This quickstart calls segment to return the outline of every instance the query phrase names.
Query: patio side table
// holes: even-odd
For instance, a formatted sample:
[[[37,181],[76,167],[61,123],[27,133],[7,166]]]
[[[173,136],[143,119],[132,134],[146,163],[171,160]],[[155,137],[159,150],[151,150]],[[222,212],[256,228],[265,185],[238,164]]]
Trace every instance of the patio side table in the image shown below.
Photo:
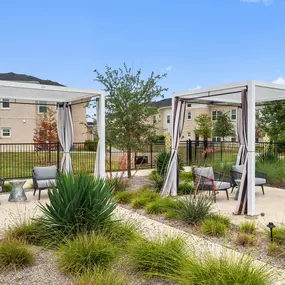
[[[26,180],[12,180],[8,182],[12,185],[12,189],[8,200],[10,202],[19,202],[26,201],[27,199],[25,192],[23,188],[24,184],[25,184]]]

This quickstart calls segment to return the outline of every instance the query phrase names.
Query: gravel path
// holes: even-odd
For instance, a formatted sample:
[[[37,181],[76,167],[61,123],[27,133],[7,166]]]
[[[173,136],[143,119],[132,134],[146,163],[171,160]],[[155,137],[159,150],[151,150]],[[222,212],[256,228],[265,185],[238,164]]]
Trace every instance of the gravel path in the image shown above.
[[[19,285],[70,285],[75,284],[69,278],[59,271],[53,252],[45,250],[44,251],[37,247],[31,247],[36,253],[35,263],[32,266],[24,268],[20,270],[1,273],[0,276],[0,284]]]

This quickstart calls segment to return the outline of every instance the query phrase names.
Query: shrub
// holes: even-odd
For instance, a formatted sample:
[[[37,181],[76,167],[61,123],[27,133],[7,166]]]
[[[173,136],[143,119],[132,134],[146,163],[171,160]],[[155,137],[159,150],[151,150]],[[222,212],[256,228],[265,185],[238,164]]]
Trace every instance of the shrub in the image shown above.
[[[186,182],[185,182],[180,184],[179,183],[178,191],[178,195],[185,195],[194,194],[195,190],[194,184],[191,182],[192,183]]]
[[[218,222],[220,222],[224,224],[228,227],[229,227],[231,221],[229,217],[223,215],[217,214],[211,214],[209,217],[209,218]]]
[[[186,172],[182,171],[180,174],[180,180],[182,181],[193,182],[193,173],[191,172]]]
[[[207,235],[219,237],[227,235],[226,234],[226,232],[228,228],[225,224],[218,220],[213,219],[209,218],[209,219],[204,220],[201,225],[201,227],[202,233]]]
[[[85,140],[84,145],[84,150],[87,151],[96,151],[97,149],[98,140],[96,141],[95,139],[94,141],[90,140]]]
[[[160,197],[159,194],[149,190],[143,189],[139,191],[138,190],[137,194],[131,202],[132,207],[137,209],[145,207],[147,204],[159,198]]]
[[[279,257],[284,256],[285,252],[283,248],[279,245],[277,243],[271,242],[268,245],[268,255],[275,257]]]
[[[17,269],[26,266],[31,265],[34,261],[34,256],[32,252],[22,243],[18,241],[11,239],[7,239],[9,240],[2,240],[0,243],[0,266],[2,270]]]
[[[108,184],[102,179],[96,179],[93,177],[86,174],[79,174],[74,177],[70,174],[63,175],[59,175],[57,179],[57,187],[53,186],[48,192],[50,204],[40,204],[40,208],[44,216],[39,219],[47,230],[52,229],[67,234],[88,231],[98,228],[109,222],[116,205],[112,200],[112,193]]]
[[[156,168],[157,172],[160,176],[165,177],[167,170],[168,165],[171,155],[171,153],[169,152],[160,152],[156,157]],[[183,171],[183,162],[180,154],[178,154],[178,169],[179,171]]]
[[[115,193],[125,191],[127,190],[128,186],[127,180],[126,180],[119,176],[117,176],[115,177],[106,179],[106,180],[108,183],[114,194]]]
[[[4,185],[2,191],[5,192],[11,192],[12,188],[12,185],[9,183],[4,183]]]
[[[150,175],[149,174],[149,178],[153,183],[153,187],[159,192],[161,189],[163,185],[164,181],[164,177],[160,175],[160,174],[156,172],[158,171],[152,171]]]
[[[237,245],[246,246],[252,246],[256,245],[257,240],[255,235],[243,232],[241,233],[239,233],[236,240]]]
[[[107,226],[101,231],[104,236],[108,237],[109,240],[114,244],[115,244],[120,247],[120,248],[125,247],[131,242],[138,240],[142,240],[143,238],[136,228],[135,225],[129,222],[118,222],[116,223],[112,223]]]
[[[181,270],[183,262],[187,257],[185,253],[184,246],[184,241],[179,238],[164,238],[166,239],[151,242],[147,241],[133,244],[131,251],[131,256],[135,267],[140,271],[150,276],[152,276],[172,274],[177,271]]]
[[[255,223],[251,222],[243,222],[245,223],[241,223],[240,230],[241,232],[254,235],[255,233],[256,235],[256,227]]]
[[[169,209],[172,209],[176,207],[178,202],[170,198],[157,198],[156,200],[150,203],[146,206],[146,209],[147,213],[152,214],[166,213]]]
[[[283,226],[279,227],[277,227],[273,229],[273,232],[274,242],[280,245],[285,246],[285,227]],[[268,235],[270,238],[270,231],[268,231]]]
[[[134,194],[136,194],[132,191],[126,191],[124,192],[119,192],[115,194],[115,199],[118,203],[122,204],[126,204],[130,203],[133,198],[134,198]]]
[[[191,195],[187,197],[177,206],[175,210],[180,219],[190,224],[196,224],[201,222],[207,218],[211,213],[212,209],[212,201],[210,198],[203,194],[198,194],[197,196]]]
[[[113,262],[116,258],[118,254],[118,248],[113,245],[107,238],[101,235],[87,234],[82,235],[78,235],[74,240],[67,240],[64,244],[60,246],[58,250],[59,262],[60,267],[63,271],[67,271],[73,274],[79,273],[90,272],[94,270],[97,267],[105,268]]]
[[[174,209],[171,209],[167,210],[164,214],[164,216],[165,218],[170,220],[171,219],[179,219],[179,215],[178,215],[177,211],[173,210]]]
[[[227,255],[220,257],[213,256],[209,254],[204,255],[199,257],[193,256],[186,261],[182,270],[168,277],[173,280],[175,280],[182,284],[197,284],[201,285],[212,284],[220,285],[225,284],[262,285],[268,285],[273,283],[273,274],[267,266],[255,266],[255,261],[249,257],[245,256],[239,257]]]
[[[80,276],[80,277],[75,280],[75,284],[78,285],[123,285],[127,284],[127,278],[124,274],[116,272],[114,269],[110,270],[103,270],[98,268],[93,272],[86,272]]]

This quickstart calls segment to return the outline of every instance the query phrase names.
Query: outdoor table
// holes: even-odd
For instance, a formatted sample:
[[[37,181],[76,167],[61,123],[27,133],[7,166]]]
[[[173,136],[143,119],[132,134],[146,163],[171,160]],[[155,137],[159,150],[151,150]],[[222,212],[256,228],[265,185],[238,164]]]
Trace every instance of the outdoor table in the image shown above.
[[[241,181],[241,179],[236,179],[235,181],[237,185],[237,189],[238,188],[235,196],[235,200],[238,200],[239,193]]]
[[[8,182],[12,185],[12,189],[8,200],[10,202],[15,202],[26,201],[27,199],[26,195],[25,194],[25,190],[24,192],[23,185],[25,184],[26,180],[12,180]]]

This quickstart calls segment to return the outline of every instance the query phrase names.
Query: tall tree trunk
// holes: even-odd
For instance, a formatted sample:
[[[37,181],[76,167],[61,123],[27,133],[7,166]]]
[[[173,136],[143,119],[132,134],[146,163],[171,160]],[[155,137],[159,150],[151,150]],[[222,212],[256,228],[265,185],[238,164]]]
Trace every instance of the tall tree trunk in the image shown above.
[[[128,178],[131,178],[131,149],[128,149],[127,152],[127,168]]]

